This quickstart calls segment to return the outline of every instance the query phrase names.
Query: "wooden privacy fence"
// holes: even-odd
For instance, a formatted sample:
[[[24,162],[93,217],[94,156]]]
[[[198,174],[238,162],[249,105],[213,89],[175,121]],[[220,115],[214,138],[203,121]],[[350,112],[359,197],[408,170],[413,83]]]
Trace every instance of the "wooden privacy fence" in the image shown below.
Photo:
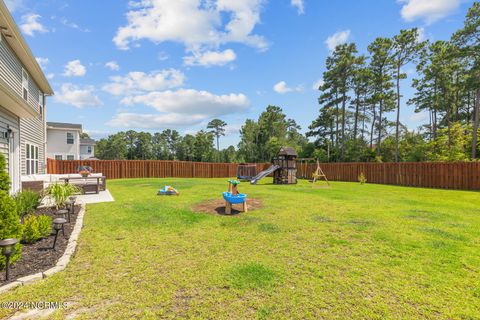
[[[364,173],[368,183],[388,184],[395,185],[421,187],[472,190],[480,190],[480,162],[453,162],[449,163],[433,162],[425,162],[421,163],[322,163],[321,167],[329,180],[338,181],[357,182],[360,173]],[[196,162],[149,160],[58,160],[48,159],[47,165],[48,174],[62,174],[75,173],[80,165],[91,166],[95,172],[101,172],[109,179],[132,178],[158,178],[171,177],[194,178],[224,178],[236,176],[238,164],[230,163],[208,163]],[[306,165],[298,165],[298,176],[311,177],[317,166],[313,163]],[[256,164],[257,173],[269,167],[269,163]]]
[[[209,163],[197,162],[175,161],[151,160],[59,160],[47,159],[47,172],[51,174],[63,174],[76,173],[79,166],[89,166],[93,168],[94,172],[101,172],[109,179],[134,178],[162,178],[169,177],[192,178],[217,178],[236,177],[238,164],[234,163]],[[257,173],[271,165],[269,164],[257,164]]]
[[[368,183],[387,184],[394,185],[420,187],[453,189],[472,190],[480,190],[480,162],[413,162],[409,163],[324,163],[320,164],[321,167],[328,179],[334,181],[345,181],[354,182],[358,181],[358,177],[363,171]],[[316,170],[317,164],[312,163],[305,166],[299,165],[298,170],[298,176],[312,177],[312,173]]]

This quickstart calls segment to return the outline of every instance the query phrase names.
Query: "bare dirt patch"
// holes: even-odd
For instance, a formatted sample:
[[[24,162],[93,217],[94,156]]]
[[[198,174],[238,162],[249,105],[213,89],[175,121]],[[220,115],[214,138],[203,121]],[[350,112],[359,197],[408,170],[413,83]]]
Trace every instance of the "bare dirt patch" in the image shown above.
[[[225,200],[221,199],[213,199],[211,200],[207,200],[199,203],[193,206],[192,209],[195,212],[207,213],[212,214],[226,215],[225,210]],[[263,207],[263,202],[259,199],[248,198],[247,201],[248,207],[248,211],[253,211],[259,209]],[[232,207],[232,215],[236,215],[242,213],[243,205],[241,204],[233,204]]]

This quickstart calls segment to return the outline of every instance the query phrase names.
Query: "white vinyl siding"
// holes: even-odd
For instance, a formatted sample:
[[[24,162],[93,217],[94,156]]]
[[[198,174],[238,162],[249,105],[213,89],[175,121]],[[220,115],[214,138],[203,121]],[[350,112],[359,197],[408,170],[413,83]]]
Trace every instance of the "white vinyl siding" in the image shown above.
[[[0,33],[0,81],[2,81],[12,89],[19,96],[23,98],[23,88],[25,84],[28,94],[26,101],[30,107],[32,107],[35,111],[40,112],[39,107],[38,98],[40,91],[32,78],[26,71],[27,78],[24,84],[22,73],[24,69],[22,64],[16,56],[11,48]]]
[[[76,161],[80,159],[80,131],[76,131],[67,129],[59,129],[47,128],[47,158],[55,158],[56,155],[61,155],[65,161],[68,155],[72,155]],[[72,139],[73,134],[73,144],[66,143],[68,139]]]
[[[0,107],[0,152],[5,156],[7,167],[6,166],[7,173],[9,170],[9,158],[10,160],[9,153],[10,153],[9,142],[5,134],[9,128],[19,130],[19,119],[6,110]]]
[[[8,86],[23,99],[23,87],[26,85],[28,93],[27,98],[27,104],[34,110],[40,114],[36,117],[32,118],[21,118],[19,122],[20,126],[19,130],[20,134],[20,174],[23,175],[27,174],[26,153],[26,144],[32,144],[39,147],[39,152],[38,173],[45,173],[45,125],[44,120],[40,112],[41,103],[38,102],[42,93],[31,77],[26,73],[26,77],[22,76],[24,68],[19,60],[5,39],[0,34],[0,80]],[[28,78],[26,83],[21,78]]]

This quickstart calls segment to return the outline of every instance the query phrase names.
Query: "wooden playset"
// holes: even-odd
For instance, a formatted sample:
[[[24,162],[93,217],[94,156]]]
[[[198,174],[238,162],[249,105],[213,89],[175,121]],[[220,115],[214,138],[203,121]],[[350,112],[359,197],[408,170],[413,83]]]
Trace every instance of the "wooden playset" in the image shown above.
[[[289,147],[282,147],[277,155],[273,160],[273,166],[278,166],[279,168],[274,171],[273,184],[297,184],[297,176],[296,178],[297,170],[296,160],[298,155],[294,149]]]

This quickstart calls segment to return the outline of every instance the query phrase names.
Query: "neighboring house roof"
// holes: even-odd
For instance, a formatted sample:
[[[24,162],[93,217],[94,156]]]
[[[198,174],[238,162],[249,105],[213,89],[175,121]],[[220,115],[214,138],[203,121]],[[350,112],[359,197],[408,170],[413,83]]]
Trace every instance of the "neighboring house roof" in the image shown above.
[[[81,138],[80,141],[80,145],[96,145],[96,141],[94,139],[88,138]]]
[[[3,0],[0,0],[0,31],[5,39],[16,54],[19,59],[27,70],[29,74],[34,80],[42,92],[48,95],[53,95],[53,91],[41,68],[23,37],[10,13]]]
[[[292,148],[290,147],[282,147],[279,152],[278,155],[283,156],[298,156],[297,152]]]
[[[55,122],[46,122],[47,128],[64,129],[71,129],[82,130],[82,125],[80,124],[65,123]]]

